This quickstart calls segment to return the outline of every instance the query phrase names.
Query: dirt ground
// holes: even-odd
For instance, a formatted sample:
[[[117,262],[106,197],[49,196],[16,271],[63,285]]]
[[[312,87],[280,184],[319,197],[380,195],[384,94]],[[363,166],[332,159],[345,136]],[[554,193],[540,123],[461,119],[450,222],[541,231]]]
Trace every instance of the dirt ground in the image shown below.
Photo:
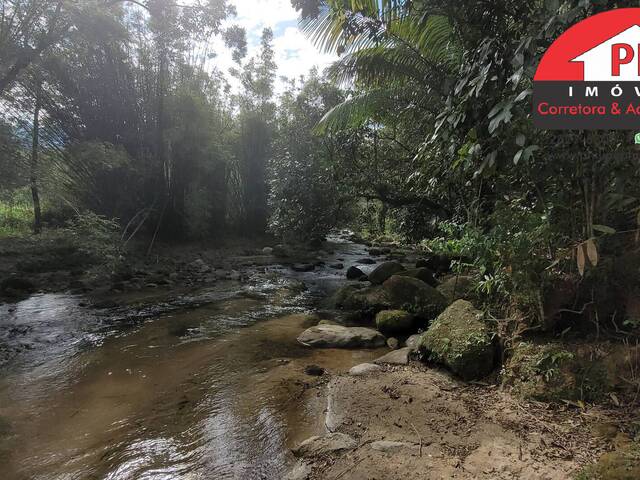
[[[326,386],[327,405],[325,423],[328,431],[348,434],[358,442],[355,449],[303,458],[291,478],[372,480],[413,479],[571,479],[581,467],[594,461],[609,448],[610,441],[618,434],[619,421],[608,412],[594,408],[583,410],[570,406],[554,406],[520,401],[495,386],[461,383],[451,378],[447,373],[415,364],[405,367],[388,367],[384,370],[357,377],[342,375],[334,377]],[[381,445],[380,440],[400,443]]]

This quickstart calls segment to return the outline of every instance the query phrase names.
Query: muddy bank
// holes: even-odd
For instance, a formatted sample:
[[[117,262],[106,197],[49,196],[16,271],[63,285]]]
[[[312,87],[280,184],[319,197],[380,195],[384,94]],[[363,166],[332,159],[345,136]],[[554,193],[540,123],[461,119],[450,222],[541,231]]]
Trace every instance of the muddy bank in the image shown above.
[[[324,437],[331,441],[323,443],[316,439],[317,449],[298,449],[298,463],[292,472],[290,479],[324,479],[328,478],[369,479],[505,479],[522,478],[560,480],[574,477],[584,466],[596,461],[601,454],[612,448],[612,441],[617,436],[624,437],[628,419],[596,407],[583,411],[573,408],[521,401],[493,386],[474,385],[458,381],[442,371],[414,364],[406,367],[388,367],[361,376],[337,375],[323,388],[327,399]],[[349,441],[332,439],[331,434],[347,434]]]

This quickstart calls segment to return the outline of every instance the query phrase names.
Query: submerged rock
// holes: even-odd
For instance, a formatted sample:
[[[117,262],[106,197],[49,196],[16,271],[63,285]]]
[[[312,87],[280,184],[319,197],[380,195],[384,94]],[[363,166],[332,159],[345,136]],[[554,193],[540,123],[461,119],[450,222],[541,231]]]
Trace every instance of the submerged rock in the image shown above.
[[[372,329],[361,327],[346,327],[338,325],[319,325],[306,330],[296,339],[301,343],[307,346],[321,348],[373,348],[380,347],[385,345],[385,337],[377,331]]]
[[[360,278],[365,275],[358,267],[352,266],[347,270],[346,275],[347,279],[352,280],[356,280]]]
[[[344,269],[344,264],[342,263],[335,263],[328,266],[333,269],[340,270]]]
[[[355,439],[348,435],[341,433],[330,433],[323,436],[314,436],[304,441],[297,447],[292,450],[294,454],[299,457],[313,457],[344,451],[352,450],[357,447],[357,443]]]
[[[470,303],[463,300],[458,300],[445,310],[433,323],[420,339],[419,350],[429,360],[446,366],[455,373],[466,380],[481,378],[489,374],[495,366],[496,348],[493,335],[487,325],[483,320],[483,314]]]
[[[446,299],[435,289],[422,281],[415,278],[395,275],[384,282],[383,287],[393,308],[401,309],[414,314],[425,320],[431,320],[441,313],[447,306]]]
[[[310,272],[314,270],[316,265],[312,264],[295,264],[291,266],[291,270],[298,272]]]
[[[349,371],[349,375],[354,376],[361,376],[380,371],[383,370],[381,366],[371,363],[363,363],[352,367]]]
[[[305,374],[309,375],[310,376],[320,376],[324,375],[325,371],[324,368],[321,367],[317,365],[307,365],[304,370]]]
[[[370,258],[360,258],[362,259],[358,259],[356,263],[366,265],[372,265],[377,263],[376,261]]]
[[[387,336],[390,335],[405,333],[411,330],[414,324],[414,320],[413,315],[403,310],[384,310],[377,313],[375,320],[377,329]]]
[[[381,284],[393,275],[403,271],[406,269],[399,262],[393,261],[388,261],[378,265],[369,275],[368,278],[370,282],[376,285],[380,285]]]

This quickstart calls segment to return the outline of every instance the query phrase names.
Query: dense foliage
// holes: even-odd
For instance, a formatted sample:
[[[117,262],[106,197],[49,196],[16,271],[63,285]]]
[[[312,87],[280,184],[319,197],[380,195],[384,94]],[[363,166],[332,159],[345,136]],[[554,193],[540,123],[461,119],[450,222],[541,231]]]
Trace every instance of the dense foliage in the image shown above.
[[[253,235],[269,232],[288,241],[320,241],[333,227],[350,226],[372,236],[400,237],[453,258],[458,271],[475,275],[478,295],[492,313],[539,325],[552,317],[550,295],[561,287],[572,293],[558,310],[584,313],[597,324],[619,318],[634,322],[625,301],[640,288],[619,259],[636,253],[640,186],[635,150],[625,133],[534,130],[529,116],[532,78],[542,54],[557,36],[575,22],[600,11],[634,5],[633,1],[583,0],[493,1],[391,0],[291,0],[301,15],[301,27],[319,48],[339,57],[325,75],[314,71],[306,78],[290,80],[284,93],[277,95],[273,32],[264,30],[258,55],[248,59],[245,31],[229,22],[235,10],[227,0],[199,0],[182,6],[168,0],[147,0],[136,2],[0,0],[0,92],[4,115],[0,127],[0,186],[4,212],[24,212],[25,202],[33,206],[36,232],[43,226],[61,226],[84,210],[118,221],[125,238],[145,233],[150,238],[206,238],[232,232]],[[223,41],[233,52],[239,91],[235,92],[217,67],[212,45]]]

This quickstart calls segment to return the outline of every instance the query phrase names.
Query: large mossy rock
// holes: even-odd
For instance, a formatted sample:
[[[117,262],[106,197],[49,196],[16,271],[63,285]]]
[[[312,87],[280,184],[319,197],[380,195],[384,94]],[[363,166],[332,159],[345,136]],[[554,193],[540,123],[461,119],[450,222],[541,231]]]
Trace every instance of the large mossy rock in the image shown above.
[[[297,339],[300,343],[306,346],[320,348],[374,348],[384,346],[386,342],[385,337],[379,332],[370,328],[356,327],[346,327],[339,325],[320,325],[309,328],[300,334]]]
[[[450,306],[433,322],[428,331],[423,334],[419,344],[419,350],[426,359],[444,365],[465,380],[482,378],[490,373],[494,368],[496,356],[496,346],[492,332],[484,321],[482,312],[474,308],[472,304],[463,300],[458,300]]]
[[[384,310],[377,313],[375,320],[376,320],[376,326],[378,330],[387,336],[393,336],[393,335],[406,333],[411,331],[414,325],[414,316],[403,310]]]
[[[601,399],[613,388],[612,378],[617,373],[607,371],[607,362],[596,357],[592,349],[557,343],[538,344],[529,342],[522,342],[516,346],[504,367],[502,378],[503,384],[510,386],[516,394],[527,399],[555,402],[566,400],[596,401]]]
[[[474,281],[472,277],[468,276],[453,276],[443,281],[436,289],[451,303],[459,299],[470,300],[474,289]]]
[[[337,308],[360,312],[364,315],[373,317],[378,312],[390,308],[391,304],[387,292],[380,286],[363,287],[360,285],[348,285],[338,290],[335,295],[335,304]]]
[[[613,451],[604,453],[600,458],[596,464],[587,466],[576,476],[576,480],[635,480],[640,479],[640,445],[636,442],[628,441],[620,445]]]
[[[447,300],[436,289],[415,278],[396,275],[394,275],[383,283],[383,288],[387,296],[392,307],[396,309],[401,309],[414,314],[422,319],[431,320],[441,313],[447,306]]]
[[[394,261],[387,261],[379,265],[370,273],[368,277],[370,282],[375,285],[380,285],[393,275],[404,271],[405,269],[401,263]]]
[[[397,275],[411,277],[416,278],[433,287],[437,287],[440,283],[436,279],[433,272],[429,268],[424,267],[420,268],[411,269],[399,272]]]

